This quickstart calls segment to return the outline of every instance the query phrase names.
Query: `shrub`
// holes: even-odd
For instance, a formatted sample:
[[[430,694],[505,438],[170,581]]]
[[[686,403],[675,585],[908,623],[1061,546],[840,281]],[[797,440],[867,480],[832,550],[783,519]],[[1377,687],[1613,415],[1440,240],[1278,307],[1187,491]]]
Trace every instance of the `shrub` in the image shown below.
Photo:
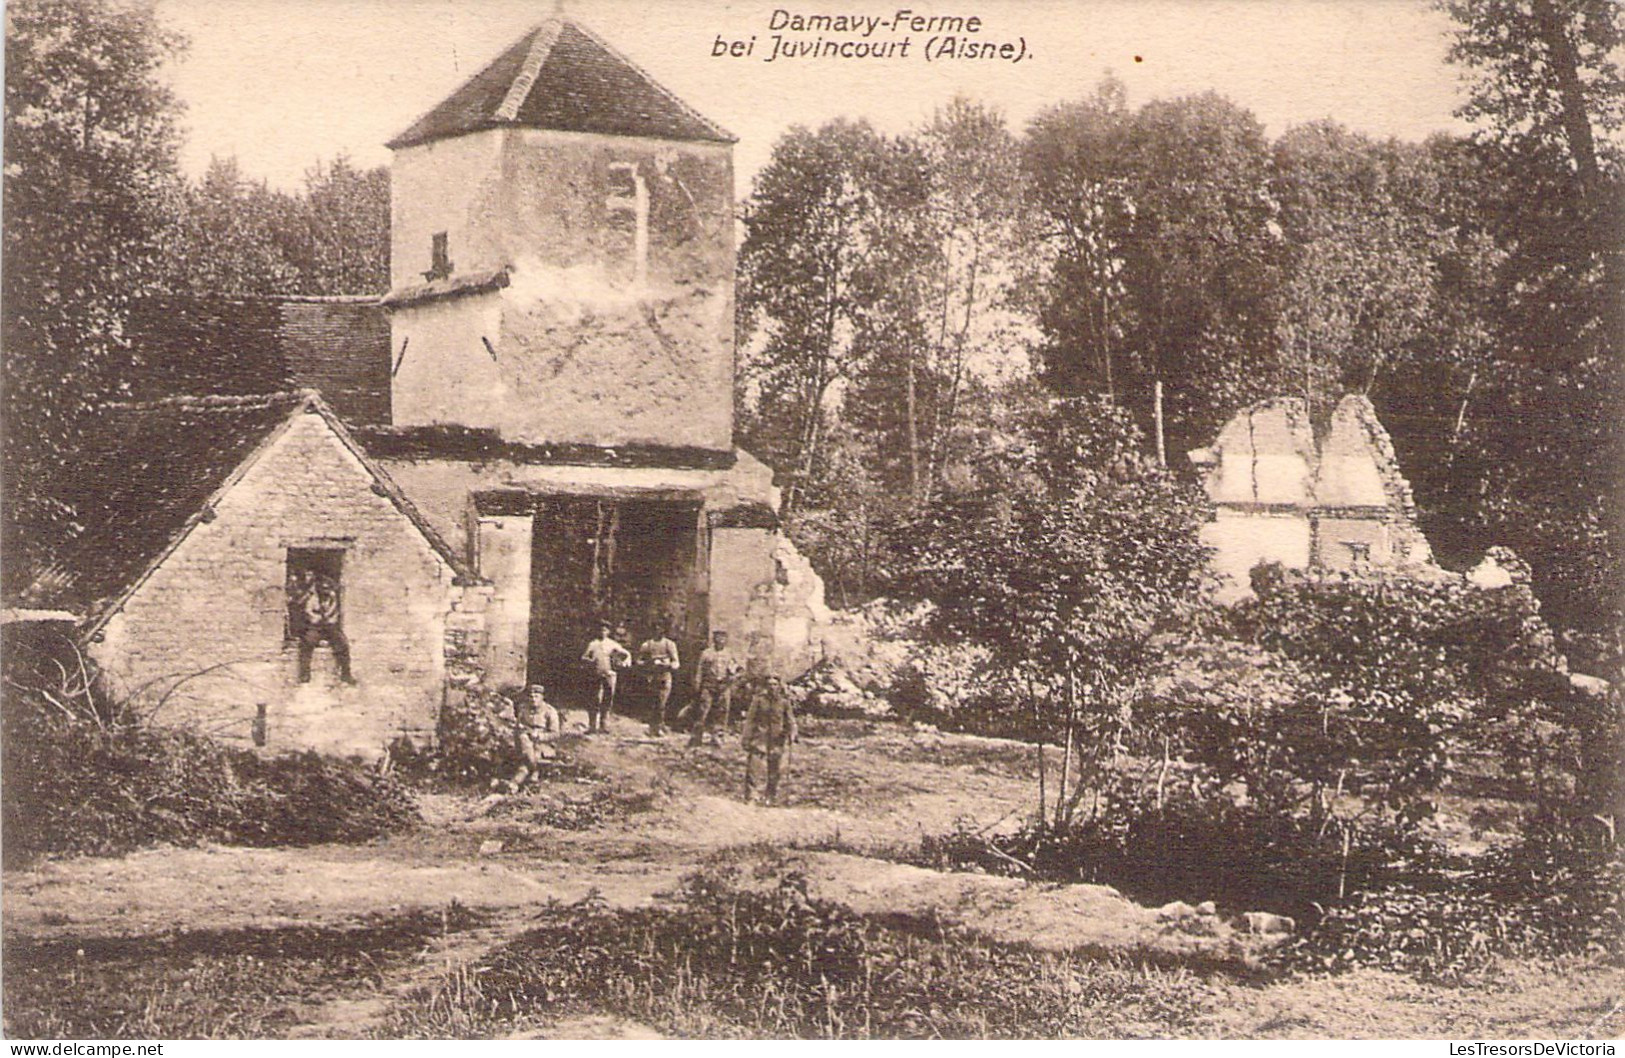
[[[515,767],[512,715],[512,696],[520,692],[516,687],[505,693],[476,684],[468,689],[460,701],[454,695],[442,707],[437,727],[436,749],[425,762],[427,770],[455,782],[483,785],[496,778],[509,778]]]
[[[1344,905],[1331,908],[1310,933],[1275,955],[1283,965],[1299,969],[1332,970],[1372,967],[1450,978],[1477,970],[1496,957],[1552,957],[1570,954],[1601,954],[1616,960],[1625,959],[1625,857],[1618,846],[1598,837],[1596,822],[1547,816],[1533,822],[1521,841],[1473,860],[1432,858],[1420,862],[1404,878],[1358,895]]]
[[[390,1037],[507,1034],[514,1019],[585,1009],[622,1013],[680,1036],[863,1038],[1118,1037],[1146,1030],[1147,1024],[1176,1029],[1192,1025],[1201,1000],[1187,973],[1149,969],[1131,960],[1037,953],[1025,948],[995,944],[928,922],[876,921],[807,895],[803,880],[793,872],[744,887],[734,874],[713,869],[685,880],[681,906],[615,910],[596,899],[543,912],[542,925],[472,971],[451,975],[438,988],[400,1007]]]
[[[208,841],[262,845],[366,840],[411,824],[418,816],[409,795],[392,776],[357,762],[331,760],[312,753],[269,759],[228,748],[200,734],[146,724],[110,708],[102,714],[63,708],[35,691],[20,689],[6,696],[0,718],[0,766],[5,771],[0,796],[5,863],[14,866],[44,854],[115,854],[153,843],[192,844]]]
[[[1290,816],[1253,803],[1240,803],[1187,769],[1167,785],[1161,801],[1141,783],[1120,775],[1103,790],[1093,810],[1065,825],[1033,824],[1012,833],[990,837],[962,830],[943,838],[927,838],[920,849],[923,863],[937,867],[973,867],[994,873],[1056,881],[1110,884],[1141,902],[1160,903],[1175,899],[1213,899],[1229,912],[1268,910],[1311,922],[1319,916],[1319,908],[1381,880],[1392,866],[1423,848],[1408,828],[1369,825],[1345,846],[1339,831],[1321,828],[1305,816]]]

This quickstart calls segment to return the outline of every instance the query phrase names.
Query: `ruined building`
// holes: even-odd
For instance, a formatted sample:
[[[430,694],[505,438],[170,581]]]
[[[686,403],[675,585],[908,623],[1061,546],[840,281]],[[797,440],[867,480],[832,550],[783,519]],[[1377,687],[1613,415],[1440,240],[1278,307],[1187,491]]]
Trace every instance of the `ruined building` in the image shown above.
[[[76,547],[36,581],[23,604],[69,616],[119,693],[156,699],[218,735],[269,746],[375,753],[395,737],[431,738],[441,704],[475,677],[496,685],[541,681],[567,700],[583,674],[579,658],[600,619],[628,625],[635,640],[668,625],[688,661],[713,629],[725,629],[761,665],[791,671],[809,662],[822,612],[821,584],[777,530],[771,470],[733,444],[734,275],[732,139],[575,21],[555,18],[533,30],[393,140],[391,290],[378,299],[216,299],[205,307],[150,306],[134,329],[143,364],[131,402],[105,410],[103,443],[84,469],[86,528]],[[336,583],[353,684],[332,642],[301,648],[294,587],[315,578]]]
[[[1221,598],[1236,599],[1250,594],[1250,570],[1261,562],[1277,562],[1287,568],[1358,571],[1371,568],[1432,570],[1431,549],[1416,524],[1414,499],[1396,460],[1391,442],[1367,397],[1345,396],[1334,410],[1328,429],[1317,439],[1304,400],[1276,397],[1241,410],[1223,427],[1213,445],[1188,453],[1202,473],[1206,491],[1215,508],[1215,519],[1204,528],[1203,542],[1213,550],[1213,568],[1222,580]]]

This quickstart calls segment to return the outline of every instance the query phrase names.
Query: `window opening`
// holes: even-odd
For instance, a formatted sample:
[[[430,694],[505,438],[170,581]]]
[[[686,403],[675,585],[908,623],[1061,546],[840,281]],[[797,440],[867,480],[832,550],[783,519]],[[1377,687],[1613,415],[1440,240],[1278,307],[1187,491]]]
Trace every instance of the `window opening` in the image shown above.
[[[452,273],[453,267],[449,257],[449,245],[448,232],[434,233],[431,239],[431,268],[423,274],[426,280],[432,281],[449,277]]]
[[[631,275],[633,284],[642,286],[647,280],[649,198],[647,186],[636,163],[610,163],[608,173],[609,193],[605,202],[611,224],[629,222],[632,228]]]
[[[340,677],[345,683],[353,683],[349,642],[344,629],[342,587],[343,550],[333,548],[290,548],[287,552],[286,588],[288,603],[286,637],[298,647],[298,682],[310,683],[313,657],[317,646],[325,645],[330,649]]]

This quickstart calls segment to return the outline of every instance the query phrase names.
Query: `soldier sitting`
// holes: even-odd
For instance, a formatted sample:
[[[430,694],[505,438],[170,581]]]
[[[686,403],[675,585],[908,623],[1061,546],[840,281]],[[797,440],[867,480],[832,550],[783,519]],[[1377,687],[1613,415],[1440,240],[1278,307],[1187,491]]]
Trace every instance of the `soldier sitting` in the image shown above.
[[[546,700],[543,687],[532,684],[514,705],[514,749],[520,763],[508,786],[510,792],[519,792],[528,781],[539,776],[541,769],[557,759],[558,753],[556,744],[562,729],[562,723],[558,710]]]

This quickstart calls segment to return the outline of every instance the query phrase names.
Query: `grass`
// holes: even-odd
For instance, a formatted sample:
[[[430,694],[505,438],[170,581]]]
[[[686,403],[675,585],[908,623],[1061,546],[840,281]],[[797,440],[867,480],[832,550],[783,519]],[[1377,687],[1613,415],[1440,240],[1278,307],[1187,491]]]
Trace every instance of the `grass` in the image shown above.
[[[462,968],[395,1009],[377,1032],[387,1038],[475,1037],[506,1034],[520,1027],[585,1012],[609,1013],[654,1026],[668,1035],[711,1038],[912,1038],[1151,1037],[1189,1033],[1203,1010],[1204,978],[1185,968],[1159,967],[1129,956],[1092,957],[1034,952],[1024,947],[996,944],[941,925],[874,921],[805,897],[792,873],[767,892],[735,887],[725,870],[691,876],[679,907],[614,910],[593,902],[548,909],[533,929],[475,968]]]
[[[454,902],[445,909],[375,918],[352,927],[299,927],[188,932],[165,938],[141,937],[42,943],[8,939],[4,963],[4,1034],[12,1039],[86,1038],[261,1038],[282,1035],[301,1021],[301,1009],[337,995],[376,991],[391,971],[408,964],[435,939],[481,925],[484,918]]]

